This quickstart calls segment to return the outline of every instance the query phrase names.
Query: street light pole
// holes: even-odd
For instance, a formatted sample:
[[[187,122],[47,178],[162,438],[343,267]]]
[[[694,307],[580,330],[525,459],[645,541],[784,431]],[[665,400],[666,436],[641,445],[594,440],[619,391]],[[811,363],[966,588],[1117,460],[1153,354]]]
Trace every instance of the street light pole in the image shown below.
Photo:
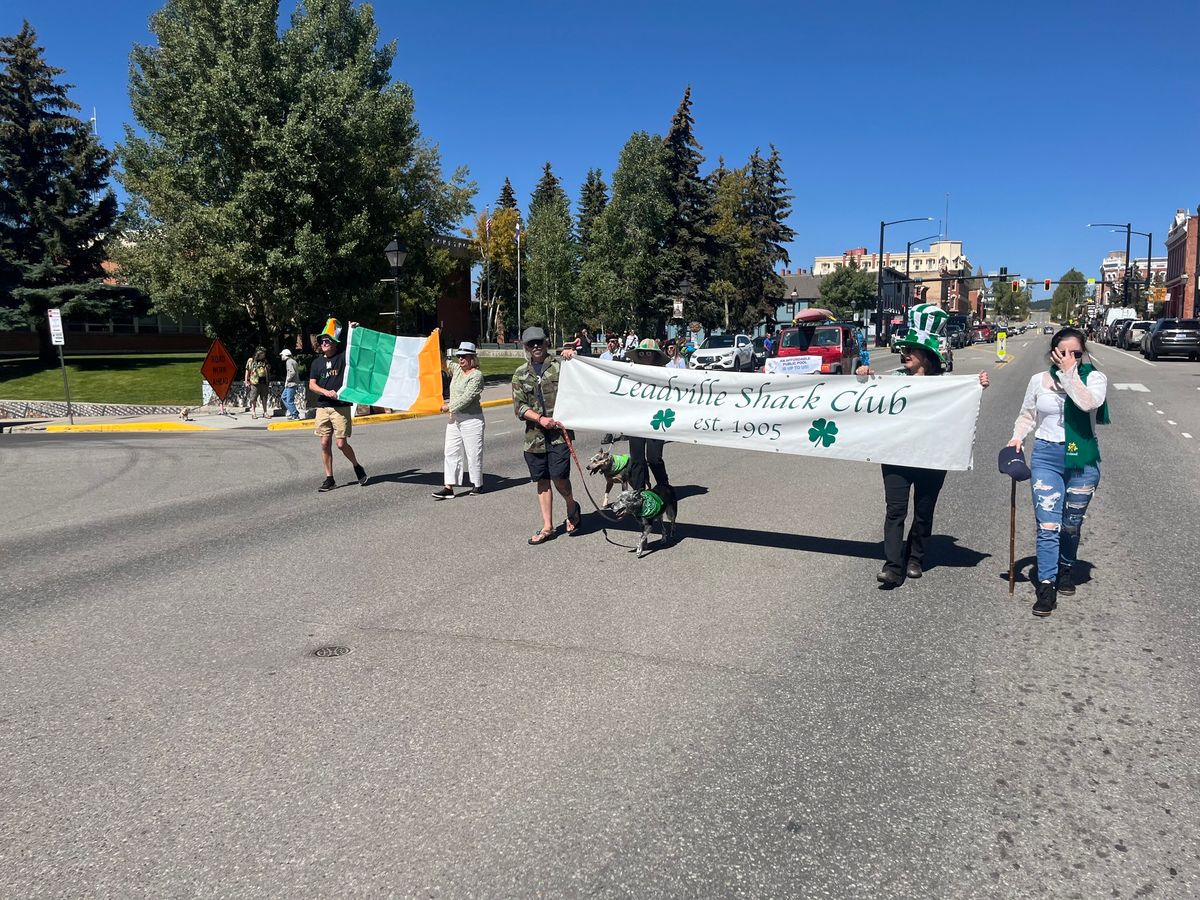
[[[906,253],[905,270],[907,306],[902,312],[907,314],[907,307],[911,309],[912,291],[911,282],[909,277],[910,273],[911,247],[915,244],[936,238],[941,238],[941,233],[906,242]]]
[[[1086,227],[1106,227],[1118,230],[1123,229],[1126,234],[1125,257],[1123,271],[1123,291],[1122,300],[1125,305],[1129,305],[1129,280],[1131,264],[1130,255],[1131,250],[1130,246],[1132,230],[1131,223],[1091,223]],[[1149,253],[1147,263],[1149,267]]]
[[[385,255],[391,268],[394,293],[394,331],[398,336],[400,332],[400,307],[399,274],[407,255],[407,249],[397,234],[388,244],[385,250]]]
[[[880,222],[878,263],[877,270],[877,308],[876,347],[884,346],[888,339],[884,334],[882,281],[884,237],[885,228],[889,225],[918,221],[933,221],[932,217],[917,217],[898,220]]]

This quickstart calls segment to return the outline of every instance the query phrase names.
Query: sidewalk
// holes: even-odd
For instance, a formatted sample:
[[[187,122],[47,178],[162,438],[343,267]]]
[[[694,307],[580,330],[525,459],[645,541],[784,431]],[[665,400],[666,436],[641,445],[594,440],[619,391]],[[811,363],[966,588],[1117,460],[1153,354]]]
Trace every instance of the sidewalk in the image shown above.
[[[191,408],[188,420],[178,417],[168,419],[161,416],[109,416],[87,417],[76,416],[73,426],[67,417],[50,418],[13,426],[11,432],[43,431],[53,433],[210,432],[229,430],[280,431],[313,430],[312,419],[289,421],[281,414],[268,419],[254,419],[241,407],[229,409],[229,414],[221,415],[216,407]],[[511,404],[511,390],[507,382],[485,386],[483,393],[484,408]],[[386,413],[382,414],[355,417],[353,423],[355,427],[441,414]]]

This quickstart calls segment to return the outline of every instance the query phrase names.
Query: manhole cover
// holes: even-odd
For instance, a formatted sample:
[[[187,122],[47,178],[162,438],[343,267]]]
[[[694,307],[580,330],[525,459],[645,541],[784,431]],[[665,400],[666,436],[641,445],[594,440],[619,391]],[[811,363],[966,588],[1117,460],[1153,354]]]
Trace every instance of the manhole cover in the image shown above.
[[[315,650],[314,655],[319,658],[329,658],[342,656],[351,653],[351,648],[344,646],[324,646]]]

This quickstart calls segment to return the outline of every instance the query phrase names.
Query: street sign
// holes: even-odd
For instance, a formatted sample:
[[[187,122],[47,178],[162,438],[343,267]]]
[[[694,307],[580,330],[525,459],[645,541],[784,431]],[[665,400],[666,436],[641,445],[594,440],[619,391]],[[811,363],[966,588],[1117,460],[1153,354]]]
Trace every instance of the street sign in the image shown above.
[[[1002,360],[1006,359],[1006,346],[1007,332],[1002,330],[998,332],[996,344],[997,342],[996,354],[999,359]]]
[[[47,309],[52,346],[65,346],[65,341],[64,331],[63,329],[60,309]]]
[[[202,376],[212,387],[214,392],[224,404],[230,388],[237,374],[237,365],[220,339],[216,339],[211,346],[200,369]]]
[[[684,307],[683,300],[678,298],[673,300],[673,318],[677,318],[679,319],[683,318],[683,309]]]

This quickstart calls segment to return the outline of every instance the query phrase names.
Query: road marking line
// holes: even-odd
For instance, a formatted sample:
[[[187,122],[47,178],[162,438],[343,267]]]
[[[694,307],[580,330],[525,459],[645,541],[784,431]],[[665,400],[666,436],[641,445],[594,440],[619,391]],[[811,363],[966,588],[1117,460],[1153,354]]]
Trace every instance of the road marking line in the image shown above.
[[[1183,432],[1185,433],[1181,433],[1183,437],[1187,438],[1188,439],[1192,439],[1192,435],[1189,433]]]
[[[1150,401],[1147,401],[1147,404],[1153,407],[1154,405],[1154,403]]]
[[[1150,389],[1139,383],[1113,383],[1113,388],[1117,390],[1136,392],[1150,392]]]
[[[1152,367],[1157,367],[1157,364],[1150,361],[1140,356],[1134,356],[1131,354],[1122,353],[1121,356],[1136,359],[1136,360]],[[1095,347],[1088,351],[1094,355],[1095,355]],[[1104,354],[1100,354],[1103,356],[1107,355],[1107,349]]]
[[[1160,409],[1156,410],[1155,410],[1157,414],[1163,415],[1164,413],[1164,411]]]
[[[1177,422],[1173,420],[1167,420],[1167,423],[1172,426],[1177,425]]]

